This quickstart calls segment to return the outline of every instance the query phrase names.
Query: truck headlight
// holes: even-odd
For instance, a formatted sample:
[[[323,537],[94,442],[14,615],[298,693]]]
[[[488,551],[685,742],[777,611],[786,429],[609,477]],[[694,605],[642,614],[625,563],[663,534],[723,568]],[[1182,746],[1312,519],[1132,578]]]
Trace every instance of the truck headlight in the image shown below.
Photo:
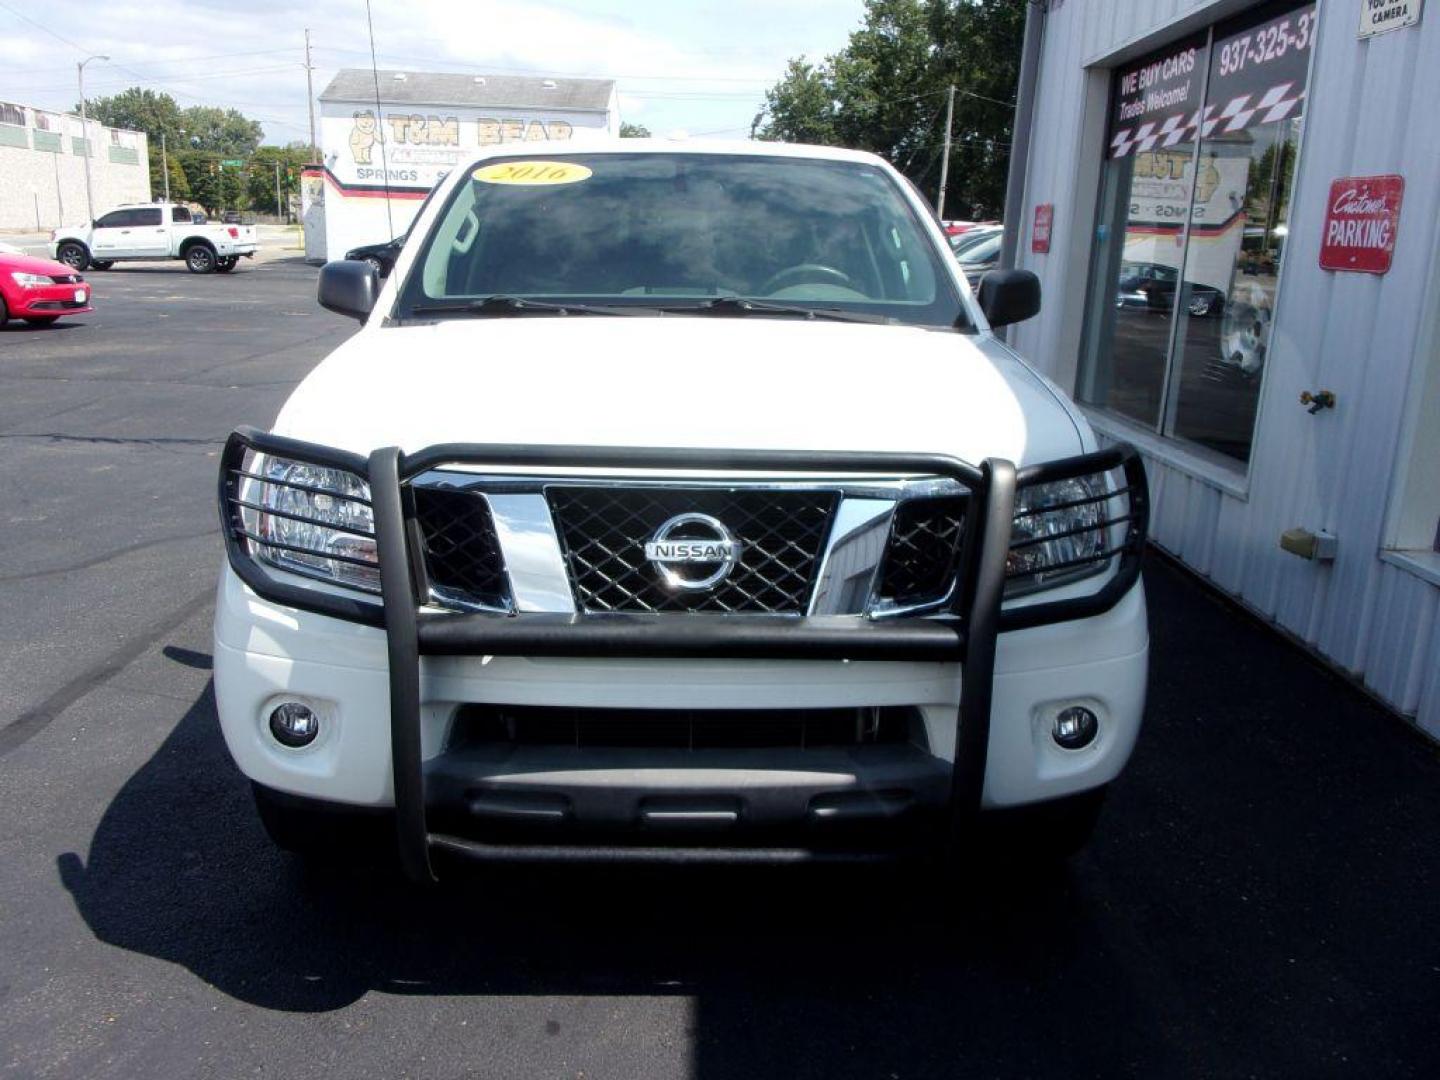
[[[11,277],[21,288],[33,288],[49,286],[55,283],[49,276],[20,272],[12,272]]]
[[[1019,595],[1071,581],[1103,571],[1111,553],[1107,545],[1107,531],[1115,523],[1107,519],[1106,508],[1111,497],[1101,474],[1021,487],[1017,492],[1010,550],[1007,559],[1007,596]]]
[[[277,568],[343,586],[380,593],[380,577],[369,485],[364,479],[350,471],[256,453],[248,454],[237,503],[250,555]]]

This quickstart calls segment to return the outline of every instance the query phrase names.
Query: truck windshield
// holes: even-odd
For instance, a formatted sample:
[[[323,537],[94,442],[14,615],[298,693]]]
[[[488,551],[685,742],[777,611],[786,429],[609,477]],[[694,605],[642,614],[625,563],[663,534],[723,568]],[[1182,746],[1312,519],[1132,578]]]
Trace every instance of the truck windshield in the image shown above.
[[[719,154],[632,153],[548,155],[483,163],[454,189],[419,253],[395,313],[402,319],[570,312],[580,314],[627,307],[670,313],[872,319],[925,326],[969,328],[963,304],[937,258],[937,250],[897,185],[883,170],[863,163]]]

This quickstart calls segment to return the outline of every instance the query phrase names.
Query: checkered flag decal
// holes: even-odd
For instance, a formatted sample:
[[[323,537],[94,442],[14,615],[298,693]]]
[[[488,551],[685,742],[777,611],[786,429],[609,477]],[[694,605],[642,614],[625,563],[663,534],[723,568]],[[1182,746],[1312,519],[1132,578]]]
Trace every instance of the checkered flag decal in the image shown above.
[[[1160,122],[1146,121],[1133,128],[1123,128],[1116,131],[1110,143],[1110,157],[1115,158],[1167,148],[1199,137],[1208,138],[1215,134],[1230,134],[1254,125],[1286,119],[1297,111],[1306,94],[1292,81],[1270,87],[1256,98],[1256,94],[1243,94],[1233,98],[1222,106],[1208,105],[1187,117],[1184,113],[1177,113]]]

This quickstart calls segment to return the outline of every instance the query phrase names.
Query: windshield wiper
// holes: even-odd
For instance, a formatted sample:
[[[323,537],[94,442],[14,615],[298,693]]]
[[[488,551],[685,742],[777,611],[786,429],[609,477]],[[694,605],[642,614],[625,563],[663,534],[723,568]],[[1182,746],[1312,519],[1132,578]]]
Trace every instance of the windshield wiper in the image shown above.
[[[599,315],[606,316],[655,314],[657,309],[626,305],[603,305],[535,300],[507,294],[499,294],[477,299],[443,303],[417,305],[408,313],[413,316],[430,315],[443,315],[504,316],[529,313],[556,315]]]
[[[835,308],[813,308],[797,305],[784,305],[737,296],[721,296],[690,305],[667,306],[660,310],[672,313],[686,313],[736,315],[778,315],[823,320],[885,324],[892,322],[889,317],[851,311]]]

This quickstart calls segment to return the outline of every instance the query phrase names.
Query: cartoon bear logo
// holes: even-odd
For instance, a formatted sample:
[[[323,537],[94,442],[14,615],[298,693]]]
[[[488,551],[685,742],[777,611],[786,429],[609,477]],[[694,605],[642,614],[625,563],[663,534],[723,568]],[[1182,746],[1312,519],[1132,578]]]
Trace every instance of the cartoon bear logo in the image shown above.
[[[376,119],[373,111],[367,110],[354,112],[354,128],[350,134],[349,143],[355,163],[361,165],[369,165],[371,161],[371,151],[376,139]]]
[[[1198,205],[1208,203],[1221,183],[1222,177],[1215,163],[1215,155],[1212,154],[1210,158],[1201,164],[1198,173],[1195,200]]]

